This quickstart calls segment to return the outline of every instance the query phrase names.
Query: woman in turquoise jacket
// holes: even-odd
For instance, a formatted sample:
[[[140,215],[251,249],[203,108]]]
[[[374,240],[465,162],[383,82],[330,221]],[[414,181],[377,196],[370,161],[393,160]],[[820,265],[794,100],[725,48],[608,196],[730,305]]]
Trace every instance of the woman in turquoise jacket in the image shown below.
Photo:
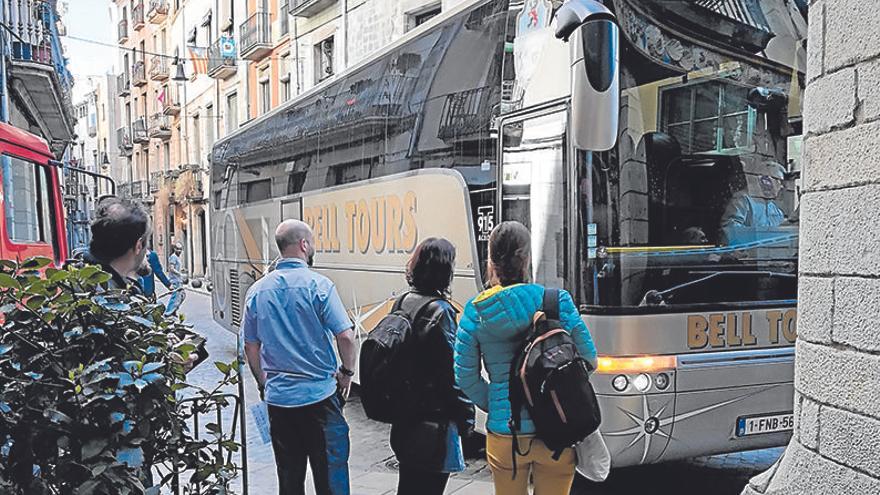
[[[537,495],[568,495],[573,481],[576,461],[573,449],[567,449],[557,461],[540,440],[534,438],[535,426],[524,408],[521,413],[521,428],[516,432],[520,440],[520,451],[527,455],[516,456],[517,476],[513,476],[512,440],[510,427],[509,376],[511,362],[523,343],[535,312],[541,309],[544,286],[527,283],[530,277],[530,235],[526,227],[517,222],[503,222],[494,229],[489,240],[489,279],[492,286],[467,303],[459,324],[454,352],[454,367],[456,382],[474,404],[488,413],[487,455],[495,484],[495,492],[506,495],[527,495],[530,469]],[[590,335],[569,293],[561,289],[559,297],[560,318],[564,328],[571,333],[581,354],[595,370],[597,362],[596,350]],[[489,381],[485,380],[481,373],[483,363],[488,371]]]

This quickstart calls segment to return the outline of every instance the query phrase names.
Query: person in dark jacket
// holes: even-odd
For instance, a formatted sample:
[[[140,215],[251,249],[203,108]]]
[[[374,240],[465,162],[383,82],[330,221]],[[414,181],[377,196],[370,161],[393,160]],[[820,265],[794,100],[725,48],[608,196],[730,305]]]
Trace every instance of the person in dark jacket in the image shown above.
[[[150,222],[146,211],[138,204],[114,197],[106,197],[98,203],[95,218],[90,227],[92,236],[88,252],[82,257],[86,263],[98,265],[113,278],[106,284],[108,289],[132,289],[140,293],[141,286],[136,279],[138,270],[143,263],[147,250],[147,242],[150,232]]]
[[[455,383],[453,371],[453,352],[456,328],[456,311],[448,300],[454,270],[455,248],[448,240],[440,238],[428,238],[418,245],[407,265],[407,280],[412,290],[403,296],[401,308],[413,317],[412,344],[408,350],[412,382],[412,396],[406,402],[409,409],[406,420],[393,423],[391,430],[391,444],[399,463],[398,495],[443,495],[450,473],[463,471],[465,467],[461,439],[472,432],[474,421],[474,407]],[[426,297],[434,300],[424,305]],[[418,314],[411,314],[419,308]]]

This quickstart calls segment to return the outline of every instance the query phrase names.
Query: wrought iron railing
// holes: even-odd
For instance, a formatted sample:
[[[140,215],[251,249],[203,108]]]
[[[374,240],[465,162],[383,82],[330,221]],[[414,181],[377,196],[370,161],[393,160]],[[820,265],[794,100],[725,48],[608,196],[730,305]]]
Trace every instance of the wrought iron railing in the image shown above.
[[[256,12],[249,17],[240,27],[241,48],[241,52],[245,53],[258,46],[271,44],[271,26],[268,12]]]
[[[124,150],[131,149],[133,145],[132,139],[131,132],[128,126],[125,126],[117,129],[117,143],[120,150]]]
[[[171,131],[170,118],[163,113],[157,113],[150,116],[149,127],[149,135],[153,137],[163,137],[167,135],[170,135]]]
[[[150,7],[148,13],[148,17],[163,16],[168,14],[169,10],[169,5],[167,0],[150,0]]]
[[[128,38],[128,23],[127,19],[121,19],[118,24],[118,40],[120,43],[125,42]]]
[[[150,65],[150,78],[154,80],[163,80],[169,78],[169,66],[167,58],[165,56],[155,55],[151,58]]]
[[[117,76],[117,92],[118,96],[127,96],[130,92],[130,77],[127,72],[123,72]]]
[[[177,94],[176,85],[170,84],[163,87],[160,102],[162,106],[163,113],[167,115],[177,115],[180,111],[180,103]]]
[[[146,120],[142,117],[135,119],[132,123],[132,141],[136,143],[145,143],[149,142],[149,138],[145,121]]]
[[[146,84],[146,69],[144,61],[136,61],[133,65],[131,75],[132,84],[136,86]]]
[[[739,23],[747,25],[760,30],[771,31],[769,26],[758,2],[750,2],[747,0],[692,0],[696,5],[728,18]]]
[[[155,193],[159,191],[161,187],[163,178],[163,172],[152,172],[150,175],[150,192]]]
[[[132,8],[132,25],[136,30],[143,26],[145,22],[145,9],[144,5],[143,0],[139,0]]]
[[[447,95],[441,115],[438,138],[445,139],[471,135],[483,131],[488,131],[493,109],[491,103],[493,87],[481,87]]]
[[[229,56],[224,57],[222,54],[221,45],[222,39],[218,39],[208,47],[208,74],[211,75],[224,68],[233,68],[237,66],[237,52],[233,53]]]
[[[11,59],[38,63],[53,66],[63,92],[62,97],[68,99],[73,83],[73,78],[67,67],[67,63],[56,24],[57,18],[54,8],[49,2],[38,0],[4,0],[5,6],[1,6],[6,11],[5,28],[12,34],[11,53]]]

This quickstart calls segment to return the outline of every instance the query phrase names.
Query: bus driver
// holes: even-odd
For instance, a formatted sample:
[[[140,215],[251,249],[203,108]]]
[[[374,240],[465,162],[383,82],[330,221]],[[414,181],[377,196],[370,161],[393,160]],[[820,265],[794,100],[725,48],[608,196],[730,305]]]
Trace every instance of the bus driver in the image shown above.
[[[768,161],[763,164],[765,169],[759,180],[761,191],[763,196],[758,198],[749,195],[747,191],[741,191],[732,197],[721,219],[721,235],[728,245],[740,244],[754,239],[753,232],[755,228],[771,228],[780,226],[786,219],[784,212],[777,206],[776,201],[784,187],[785,169],[782,165],[774,161]]]

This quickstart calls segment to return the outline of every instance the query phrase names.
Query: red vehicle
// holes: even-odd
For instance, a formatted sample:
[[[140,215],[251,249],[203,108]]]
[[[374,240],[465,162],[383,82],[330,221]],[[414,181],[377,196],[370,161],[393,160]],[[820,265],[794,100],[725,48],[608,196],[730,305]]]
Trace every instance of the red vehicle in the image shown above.
[[[0,195],[3,211],[3,220],[0,224],[0,259],[23,260],[30,257],[41,256],[53,259],[58,266],[68,258],[62,192],[58,171],[59,162],[55,160],[45,140],[9,124],[0,123]]]

